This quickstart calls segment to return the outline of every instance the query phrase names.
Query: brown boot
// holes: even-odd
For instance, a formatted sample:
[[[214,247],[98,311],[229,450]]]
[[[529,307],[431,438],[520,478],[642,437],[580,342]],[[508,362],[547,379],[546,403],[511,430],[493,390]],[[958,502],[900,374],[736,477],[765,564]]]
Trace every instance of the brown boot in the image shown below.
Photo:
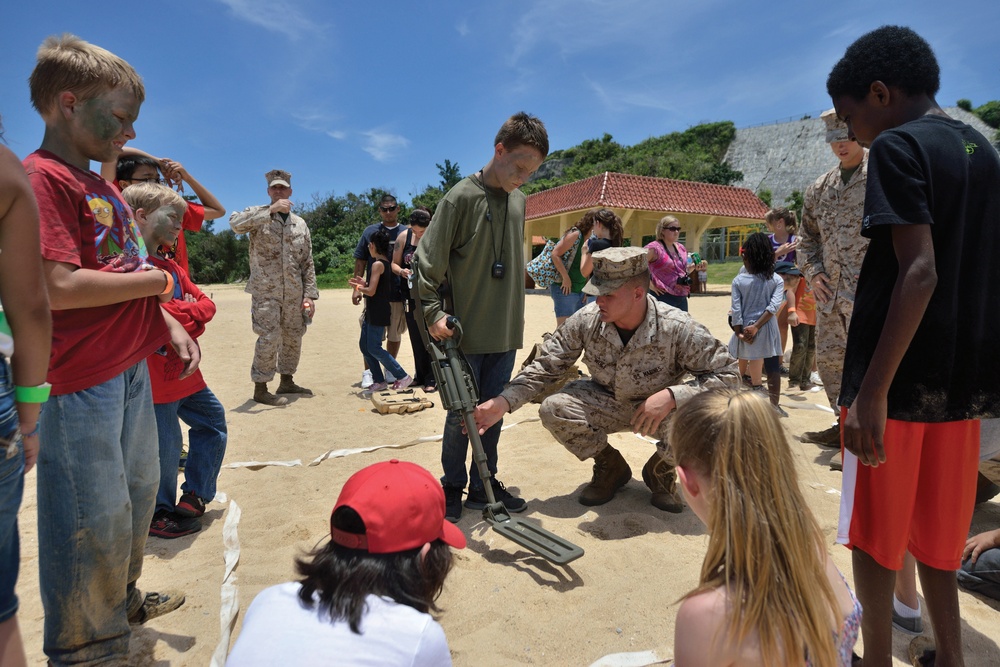
[[[685,506],[676,489],[676,477],[673,466],[669,465],[656,451],[644,466],[642,472],[643,481],[652,492],[651,504],[661,510],[673,513],[680,513]]]
[[[804,442],[818,444],[825,447],[840,449],[840,425],[839,420],[833,425],[823,431],[807,432],[802,435],[801,440]]]
[[[617,490],[625,485],[632,477],[631,470],[619,451],[609,445],[594,458],[593,475],[591,482],[584,488],[579,497],[579,502],[584,505],[592,506],[604,504],[611,500]]]
[[[292,394],[313,395],[313,392],[309,389],[299,386],[294,383],[292,375],[280,374],[280,382],[275,394]]]
[[[264,405],[277,406],[283,406],[288,403],[288,399],[284,397],[278,397],[268,391],[267,383],[261,382],[256,382],[253,400]]]

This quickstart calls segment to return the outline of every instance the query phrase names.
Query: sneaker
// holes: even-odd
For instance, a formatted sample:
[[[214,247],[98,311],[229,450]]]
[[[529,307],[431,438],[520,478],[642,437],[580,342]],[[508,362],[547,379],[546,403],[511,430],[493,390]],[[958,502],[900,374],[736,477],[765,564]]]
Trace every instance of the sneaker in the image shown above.
[[[443,485],[446,506],[445,519],[452,523],[457,523],[461,517],[462,513],[462,501],[463,489],[458,487]]]
[[[789,374],[789,370],[786,366],[782,365],[779,368],[779,372],[781,376],[786,376],[786,378]]]
[[[786,418],[790,415],[782,408],[778,405],[771,404],[773,408],[780,418]]]
[[[893,608],[892,615],[892,627],[908,635],[919,635],[923,633],[922,619],[920,616],[912,617],[906,617],[899,615]]]
[[[396,391],[400,391],[405,389],[413,383],[413,379],[410,375],[406,375],[400,379],[395,381],[392,385],[392,389]]]
[[[814,385],[819,386],[823,386],[823,383],[818,372],[816,371],[812,371],[809,377],[809,381]]]
[[[175,508],[175,513],[181,517],[190,518],[197,518],[204,515],[206,507],[204,501],[195,494],[191,492],[187,492],[182,495]]]
[[[511,494],[507,491],[503,483],[494,478],[491,478],[491,486],[496,500],[502,503],[507,511],[517,513],[522,512],[526,509],[527,505],[526,501]],[[484,488],[477,488],[470,485],[468,496],[464,506],[469,509],[476,510],[483,510],[488,504],[488,500],[486,496]]]
[[[149,531],[149,536],[158,537],[164,539],[172,539],[188,535],[197,532],[201,529],[200,523],[197,519],[183,518],[171,512],[167,512],[162,510],[155,514],[151,523]]]
[[[136,590],[135,595],[141,596],[142,602],[136,605],[135,609],[128,612],[128,623],[133,624],[141,624],[175,610],[185,603],[185,595],[179,591],[170,591],[146,593],[144,596]]]
[[[381,382],[377,383],[373,383],[368,387],[367,391],[374,393],[386,390],[389,386],[387,382]]]
[[[387,383],[392,383],[396,381],[397,379],[391,372],[387,371],[384,374],[385,379]]]
[[[374,382],[371,370],[366,369],[363,372],[361,381],[360,385],[362,389],[368,389]]]

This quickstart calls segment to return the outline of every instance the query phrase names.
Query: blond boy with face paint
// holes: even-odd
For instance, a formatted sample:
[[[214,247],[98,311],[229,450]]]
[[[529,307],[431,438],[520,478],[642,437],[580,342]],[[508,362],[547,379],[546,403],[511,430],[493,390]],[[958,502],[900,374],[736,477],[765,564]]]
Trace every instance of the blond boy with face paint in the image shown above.
[[[73,35],[48,38],[40,48],[30,84],[32,102],[46,123],[42,146],[23,161],[41,212],[41,251],[52,312],[53,340],[48,379],[52,389],[39,423],[44,443],[38,461],[39,570],[45,617],[44,650],[52,665],[119,660],[128,657],[130,625],[176,609],[185,599],[179,592],[141,594],[137,587],[158,480],[155,420],[145,357],[169,342],[181,361],[181,376],[193,374],[201,355],[184,328],[159,307],[173,292],[173,279],[167,272],[153,268],[129,209],[114,187],[90,169],[90,162],[114,160],[126,142],[135,137],[134,125],[145,93],[141,79],[126,61]],[[110,226],[97,219],[87,201],[101,198],[111,206]]]
[[[200,518],[216,493],[216,485],[227,443],[227,429],[224,408],[206,383],[199,370],[184,379],[178,377],[181,366],[179,357],[170,348],[162,348],[147,359],[153,396],[159,443],[160,481],[155,510],[149,529],[150,536],[169,539],[185,536],[201,530]],[[123,196],[133,210],[154,266],[170,273],[175,285],[171,300],[162,305],[195,338],[200,336],[216,312],[215,304],[195,285],[181,265],[169,256],[182,229],[187,204],[181,196],[167,186],[151,183],[141,183],[124,188]],[[181,496],[177,500],[177,474],[183,439],[178,417],[189,427],[189,450]]]

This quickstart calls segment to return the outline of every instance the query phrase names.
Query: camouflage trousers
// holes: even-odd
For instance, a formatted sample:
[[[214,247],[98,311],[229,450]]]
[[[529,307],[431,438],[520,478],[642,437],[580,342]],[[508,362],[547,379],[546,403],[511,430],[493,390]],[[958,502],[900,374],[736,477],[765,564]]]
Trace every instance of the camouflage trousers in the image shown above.
[[[846,350],[847,334],[853,309],[853,302],[839,297],[833,302],[831,312],[827,313],[817,310],[816,343],[816,365],[831,407],[839,413],[837,405],[842,381],[843,366]]]
[[[539,416],[543,425],[557,441],[582,461],[594,457],[608,446],[608,433],[631,431],[630,420],[641,401],[618,401],[610,392],[591,380],[577,380],[567,384],[559,391],[543,400],[539,409]],[[657,451],[670,465],[674,465],[672,453],[666,443],[670,417],[663,420],[654,436],[658,439]]]
[[[301,341],[306,329],[302,312],[302,298],[281,300],[253,295],[252,300],[252,325],[254,333],[258,335],[251,372],[252,382],[268,382],[273,379],[276,371],[280,374],[295,374],[301,354]]]

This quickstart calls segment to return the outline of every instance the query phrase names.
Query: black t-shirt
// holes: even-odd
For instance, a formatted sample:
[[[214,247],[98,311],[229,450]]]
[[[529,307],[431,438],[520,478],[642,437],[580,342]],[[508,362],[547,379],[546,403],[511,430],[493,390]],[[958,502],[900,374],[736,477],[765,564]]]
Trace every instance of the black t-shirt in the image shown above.
[[[382,229],[388,232],[390,240],[388,254],[390,261],[393,255],[396,239],[401,232],[410,229],[405,225],[399,223],[391,229],[380,222],[366,227],[354,251],[354,258],[365,260],[369,271],[374,260],[368,250],[368,244],[376,231]],[[392,288],[389,300],[396,302],[403,300],[400,290],[400,278],[390,271],[388,277]]]
[[[390,279],[393,275],[391,271],[391,264],[386,260],[373,259],[368,268],[368,283],[371,279],[372,267],[379,263],[383,264],[383,271],[381,275],[374,295],[370,297],[365,296],[365,318],[368,323],[377,326],[389,326],[391,321],[390,293],[392,288]]]
[[[861,270],[847,344],[840,403],[848,407],[855,399],[882,332],[898,270],[891,234],[892,225],[930,224],[938,280],[925,313],[895,375],[888,394],[888,418],[914,422],[940,422],[1000,416],[1000,269],[1000,157],[984,136],[966,124],[941,116],[925,116],[880,134],[870,148],[862,235],[871,239]]]

